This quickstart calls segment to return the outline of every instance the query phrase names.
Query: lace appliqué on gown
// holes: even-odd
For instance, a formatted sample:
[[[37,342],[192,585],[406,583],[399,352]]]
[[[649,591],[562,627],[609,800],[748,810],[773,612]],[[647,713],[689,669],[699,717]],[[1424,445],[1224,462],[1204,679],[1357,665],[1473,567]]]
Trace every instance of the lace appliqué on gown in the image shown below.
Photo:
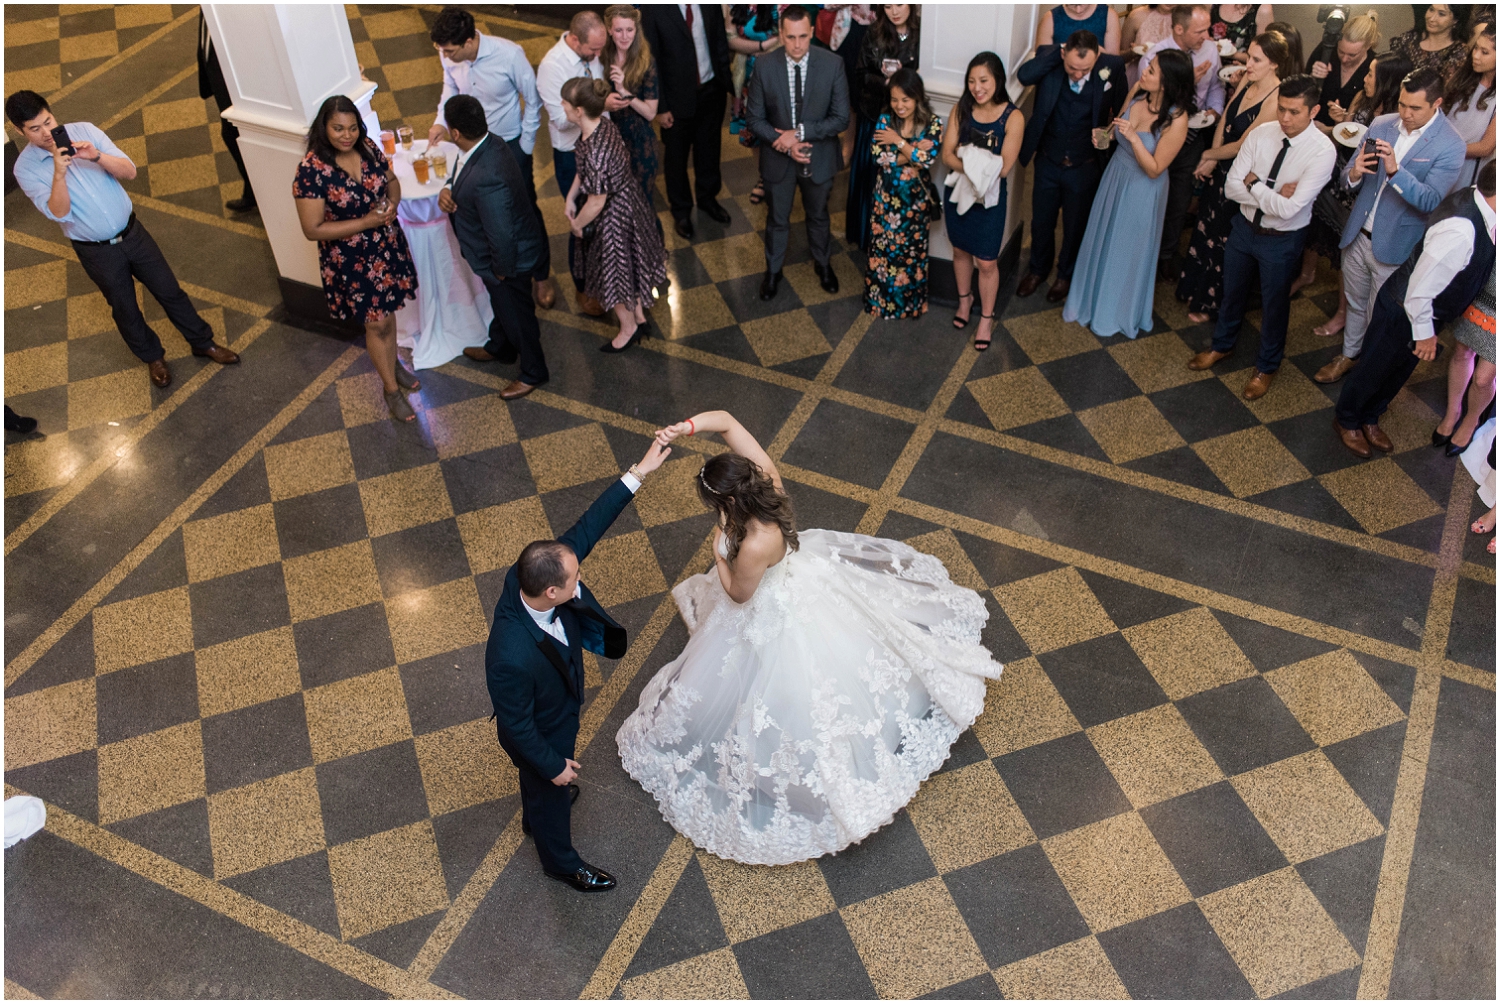
[[[692,635],[682,654],[653,677],[616,737],[625,769],[655,797],[665,818],[694,843],[723,858],[757,864],[785,864],[841,850],[889,822],[947,757],[951,745],[983,710],[987,679],[999,678],[1001,667],[978,641],[989,614],[977,593],[952,583],[939,560],[898,542],[832,531],[808,530],[800,534],[801,548],[767,571],[750,602],[736,605],[724,592],[715,570],[687,579],[673,593]]]

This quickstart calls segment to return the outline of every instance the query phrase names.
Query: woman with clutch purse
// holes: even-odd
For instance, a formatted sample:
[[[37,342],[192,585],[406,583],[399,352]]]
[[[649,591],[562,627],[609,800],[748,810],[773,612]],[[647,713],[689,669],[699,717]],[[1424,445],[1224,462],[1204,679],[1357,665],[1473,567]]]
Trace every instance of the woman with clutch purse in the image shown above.
[[[873,134],[870,154],[878,170],[870,215],[867,267],[865,282],[865,307],[872,315],[883,318],[918,317],[927,310],[929,229],[934,210],[941,216],[941,204],[927,171],[937,159],[941,141],[941,122],[931,109],[921,77],[913,70],[902,68],[894,73],[886,87],[886,111],[880,115]]]

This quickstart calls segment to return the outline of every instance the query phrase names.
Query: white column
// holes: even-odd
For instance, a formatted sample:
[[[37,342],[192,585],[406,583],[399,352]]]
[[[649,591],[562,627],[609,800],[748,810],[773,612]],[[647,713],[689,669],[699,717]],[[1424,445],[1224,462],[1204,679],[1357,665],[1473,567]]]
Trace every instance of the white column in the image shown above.
[[[322,103],[331,95],[344,94],[353,100],[370,128],[378,132],[379,124],[369,104],[377,85],[361,78],[344,7],[340,4],[203,4],[203,10],[233,104],[222,114],[240,130],[239,145],[282,281],[282,295],[293,312],[323,299],[316,245],[303,236],[291,192],[296,169],[305,153],[307,129]]]
[[[970,60],[981,51],[992,51],[1001,57],[1009,80],[1009,92],[1013,101],[1020,101],[1023,89],[1015,79],[1015,71],[1030,50],[1041,5],[1028,4],[923,4],[920,49],[920,72],[935,111],[946,123],[966,85],[965,74]],[[1004,246],[1020,223],[1019,207],[1028,188],[1019,167],[1010,175]],[[931,230],[931,255],[951,261],[952,252],[942,223],[936,223]],[[939,163],[933,170],[934,179],[941,187],[947,170]]]

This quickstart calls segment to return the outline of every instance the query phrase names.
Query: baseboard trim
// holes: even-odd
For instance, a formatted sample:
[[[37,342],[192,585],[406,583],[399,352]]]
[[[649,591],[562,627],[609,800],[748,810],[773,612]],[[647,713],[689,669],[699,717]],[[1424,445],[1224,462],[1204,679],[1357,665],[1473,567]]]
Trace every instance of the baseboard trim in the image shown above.
[[[363,325],[335,318],[330,314],[325,293],[321,286],[315,286],[279,276],[277,281],[283,302],[270,313],[271,319],[303,330],[347,341],[363,335]]]

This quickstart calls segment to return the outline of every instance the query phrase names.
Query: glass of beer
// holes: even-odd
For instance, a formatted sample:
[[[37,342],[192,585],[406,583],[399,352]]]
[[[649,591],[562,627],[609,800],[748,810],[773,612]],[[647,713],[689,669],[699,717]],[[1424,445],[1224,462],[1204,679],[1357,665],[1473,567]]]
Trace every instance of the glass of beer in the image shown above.
[[[394,156],[396,147],[396,137],[394,133],[388,130],[383,130],[380,134],[380,139],[383,150],[387,157]]]
[[[445,179],[447,175],[447,157],[445,152],[437,151],[430,155],[431,164],[433,172],[438,179]]]
[[[398,127],[397,133],[402,149],[408,151],[411,149],[413,141],[413,131],[411,127],[406,125]]]
[[[429,177],[429,162],[427,158],[419,156],[413,159],[412,164],[413,170],[418,184],[424,186],[428,183]]]

